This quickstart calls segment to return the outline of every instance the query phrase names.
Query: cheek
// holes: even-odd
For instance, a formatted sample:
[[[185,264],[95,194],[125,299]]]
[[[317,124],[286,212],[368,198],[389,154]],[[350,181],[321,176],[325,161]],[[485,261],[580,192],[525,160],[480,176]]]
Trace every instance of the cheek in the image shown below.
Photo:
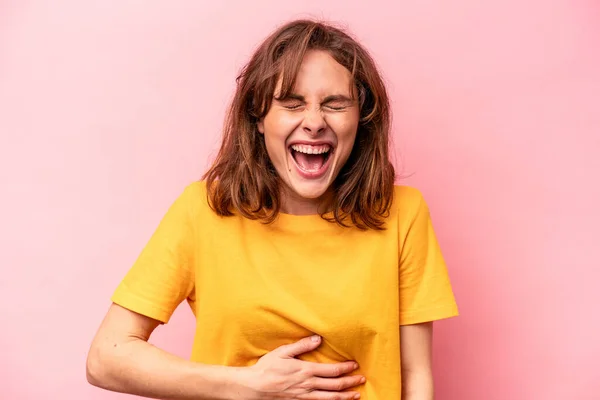
[[[290,118],[275,112],[266,116],[264,120],[264,137],[268,155],[274,165],[279,165],[283,159],[287,157],[287,151],[286,142],[288,137],[294,130],[294,125]]]
[[[331,120],[330,124],[336,133],[339,144],[345,148],[349,147],[352,148],[357,133],[358,125],[358,118],[355,118],[347,116],[340,116],[339,118],[335,118]]]
[[[284,139],[292,133],[300,121],[299,117],[296,115],[289,115],[291,114],[273,112],[273,113],[267,116],[264,121],[265,135],[270,137],[275,140]]]

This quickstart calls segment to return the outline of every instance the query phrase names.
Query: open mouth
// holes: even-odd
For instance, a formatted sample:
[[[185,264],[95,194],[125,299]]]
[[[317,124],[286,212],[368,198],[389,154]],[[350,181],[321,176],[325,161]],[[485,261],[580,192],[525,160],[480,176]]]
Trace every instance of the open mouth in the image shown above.
[[[312,177],[318,176],[325,172],[330,158],[333,152],[333,147],[328,144],[313,145],[301,144],[293,144],[290,148],[291,155],[294,160],[296,165],[301,172]]]

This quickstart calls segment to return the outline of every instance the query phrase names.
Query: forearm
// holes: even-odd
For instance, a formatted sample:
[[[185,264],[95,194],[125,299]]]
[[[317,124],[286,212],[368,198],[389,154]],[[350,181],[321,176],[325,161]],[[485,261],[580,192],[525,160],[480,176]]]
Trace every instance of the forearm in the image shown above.
[[[432,372],[426,372],[414,373],[402,372],[402,400],[434,400],[434,386]]]
[[[191,362],[173,355],[150,344],[143,340],[137,339],[106,349],[93,349],[94,354],[89,355],[87,372],[88,380],[91,384],[107,390],[147,397],[174,400],[228,400],[237,398],[242,386],[239,381],[242,372],[240,368],[207,365]]]

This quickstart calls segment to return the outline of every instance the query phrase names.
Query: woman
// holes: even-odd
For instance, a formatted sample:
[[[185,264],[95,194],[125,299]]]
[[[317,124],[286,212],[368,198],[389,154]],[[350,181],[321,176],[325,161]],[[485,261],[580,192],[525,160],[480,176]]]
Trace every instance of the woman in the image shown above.
[[[434,234],[426,204],[417,189],[394,185],[394,171],[388,157],[389,105],[385,87],[370,56],[356,41],[342,31],[325,24],[302,20],[285,24],[263,42],[239,76],[237,90],[227,117],[222,147],[212,167],[200,182],[190,184],[173,204],[141,254],[112,297],[113,302],[91,346],[87,366],[88,382],[105,389],[155,398],[184,399],[315,399],[421,400],[434,398],[431,365],[432,321],[457,315],[457,309],[443,259]],[[175,309],[186,298],[198,322],[190,362],[179,358],[146,343],[154,328],[167,322]]]

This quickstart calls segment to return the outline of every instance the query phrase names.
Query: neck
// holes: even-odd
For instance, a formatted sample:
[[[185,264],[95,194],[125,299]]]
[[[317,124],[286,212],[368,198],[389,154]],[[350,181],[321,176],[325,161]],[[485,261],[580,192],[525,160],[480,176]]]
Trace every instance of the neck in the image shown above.
[[[282,201],[281,208],[282,213],[294,215],[314,215],[325,211],[327,212],[331,210],[324,210],[323,207],[331,197],[331,192],[328,192],[317,198],[304,198],[289,190],[282,190],[281,197]]]

